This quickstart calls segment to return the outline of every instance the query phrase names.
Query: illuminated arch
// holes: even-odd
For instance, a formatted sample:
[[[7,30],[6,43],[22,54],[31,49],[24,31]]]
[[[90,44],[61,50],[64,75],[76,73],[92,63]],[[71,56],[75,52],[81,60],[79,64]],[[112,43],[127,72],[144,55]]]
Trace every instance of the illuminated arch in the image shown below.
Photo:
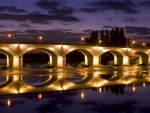
[[[57,66],[57,54],[54,52],[50,50],[45,48],[39,48],[41,47],[37,48],[31,48],[22,52],[21,54],[22,56],[26,53],[30,51],[35,49],[39,49],[45,52],[49,55],[50,59],[49,63],[50,61],[50,65],[55,66]]]
[[[84,55],[85,59],[85,65],[92,66],[93,64],[93,56],[89,51],[84,49],[80,49],[76,48],[77,49],[71,49],[71,50],[66,52],[65,56],[69,53],[75,50],[79,51],[80,52]]]
[[[148,60],[149,56],[144,52],[138,51],[134,53],[137,55],[139,55],[139,64],[148,64]]]
[[[120,65],[124,64],[123,63],[123,56],[120,52],[113,50],[108,50],[103,53],[103,54],[107,52],[109,52],[114,55],[114,64],[117,65],[119,64]],[[102,54],[101,53],[101,55],[102,55]]]
[[[7,67],[12,67],[13,65],[13,55],[7,51],[6,51],[2,49],[0,49],[0,53],[1,52],[6,55],[7,61]]]

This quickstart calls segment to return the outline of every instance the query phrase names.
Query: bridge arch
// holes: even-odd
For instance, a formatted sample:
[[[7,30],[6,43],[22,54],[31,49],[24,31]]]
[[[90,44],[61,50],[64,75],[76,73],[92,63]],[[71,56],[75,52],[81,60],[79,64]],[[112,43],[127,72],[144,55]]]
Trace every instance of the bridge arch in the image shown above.
[[[140,51],[135,52],[136,56],[137,54],[139,58],[139,64],[143,64],[147,65],[148,64],[148,60],[149,56],[144,52]]]
[[[117,65],[123,65],[123,57],[122,53],[119,52],[115,50],[108,50],[103,53],[101,55],[107,52],[108,52],[114,55],[114,64]]]
[[[1,49],[0,48],[0,52],[1,52],[6,55],[7,61],[7,67],[13,67],[13,55],[9,52],[5,50]]]
[[[22,56],[26,53],[30,51],[35,49],[39,49],[48,54],[49,56],[49,62],[51,66],[57,66],[58,62],[57,60],[58,56],[56,53],[49,49],[45,48],[38,47],[36,48],[31,48],[22,52],[20,56]]]
[[[93,64],[93,57],[92,52],[91,54],[88,50],[76,48],[75,49],[71,49],[71,50],[66,52],[65,56],[71,52],[76,50],[77,51],[81,52],[84,56],[84,59],[85,65],[92,66]]]

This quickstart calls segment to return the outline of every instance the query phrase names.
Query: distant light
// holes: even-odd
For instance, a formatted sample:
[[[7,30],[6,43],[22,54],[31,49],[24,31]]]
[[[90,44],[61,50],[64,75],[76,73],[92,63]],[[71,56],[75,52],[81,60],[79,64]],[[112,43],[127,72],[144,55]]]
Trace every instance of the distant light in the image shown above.
[[[39,40],[42,40],[44,38],[41,36],[39,36]]]
[[[135,44],[135,41],[132,41],[133,44]]]
[[[42,98],[42,94],[39,94],[38,97],[40,100]]]
[[[135,91],[135,86],[134,87],[133,85],[132,90]]]
[[[101,86],[99,89],[100,93],[102,92]]]
[[[144,46],[145,46],[145,43],[141,44]]]
[[[7,102],[7,106],[10,106],[11,104],[11,102],[8,98]]]
[[[84,93],[82,91],[81,96],[82,100],[84,97]]]
[[[143,87],[145,87],[145,83],[143,83]]]
[[[103,42],[101,41],[103,40],[99,40],[99,43]]]
[[[9,39],[11,36],[11,34],[8,34]]]
[[[84,37],[81,37],[81,40],[84,41]]]

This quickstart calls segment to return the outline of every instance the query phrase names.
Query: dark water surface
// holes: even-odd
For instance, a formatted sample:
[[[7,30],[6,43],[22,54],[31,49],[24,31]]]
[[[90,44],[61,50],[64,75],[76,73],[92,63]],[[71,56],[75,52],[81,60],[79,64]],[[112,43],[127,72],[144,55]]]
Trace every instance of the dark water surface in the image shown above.
[[[39,91],[30,93],[22,94],[21,92],[17,94],[13,94],[3,95],[2,92],[2,87],[0,84],[0,92],[1,92],[0,97],[0,113],[150,113],[150,83],[149,85],[150,78],[150,67],[138,67],[135,66],[131,67],[117,67],[87,68],[61,68],[46,70],[37,70],[39,69],[29,70],[25,69],[19,70],[12,69],[4,71],[0,71],[1,76],[0,77],[0,83],[1,85],[5,81],[7,77],[13,76],[17,77],[18,76],[23,79],[17,79],[30,86],[38,86],[52,77],[58,80],[62,80],[68,81],[72,83],[81,85],[83,87],[77,88],[79,89],[73,88],[68,90],[66,89],[51,91]],[[63,81],[59,83],[62,85],[68,83]],[[106,81],[103,85],[102,83],[106,80]],[[18,87],[22,87],[21,85]],[[9,88],[13,88],[13,86]]]

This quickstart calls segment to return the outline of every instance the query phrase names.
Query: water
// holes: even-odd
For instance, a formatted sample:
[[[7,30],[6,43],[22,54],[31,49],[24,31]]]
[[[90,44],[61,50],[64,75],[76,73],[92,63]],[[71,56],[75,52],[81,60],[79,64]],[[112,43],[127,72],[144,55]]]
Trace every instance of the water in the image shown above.
[[[150,111],[149,105],[150,101],[149,94],[150,96],[150,85],[149,83],[150,79],[150,75],[149,73],[150,67],[136,67],[118,67],[110,68],[112,67],[92,68],[58,68],[47,70],[14,70],[0,71],[1,76],[0,77],[0,83],[3,83],[6,79],[6,72],[10,78],[13,77],[15,78],[13,83],[18,84],[13,86],[12,86],[5,91],[5,93],[10,93],[3,95],[2,86],[0,92],[0,111],[3,113],[85,113],[83,112],[90,113],[149,113]],[[23,94],[20,89],[22,89],[27,87],[28,91],[33,91],[33,92]],[[34,91],[30,89],[29,86],[40,86],[40,84],[43,88],[38,88]],[[65,87],[65,83],[70,86],[63,89],[58,89],[61,87]],[[15,88],[19,88],[20,92],[14,93]],[[70,85],[69,83],[78,84],[80,87]],[[45,81],[54,79],[53,80],[45,83]],[[47,86],[47,89],[43,89]]]

